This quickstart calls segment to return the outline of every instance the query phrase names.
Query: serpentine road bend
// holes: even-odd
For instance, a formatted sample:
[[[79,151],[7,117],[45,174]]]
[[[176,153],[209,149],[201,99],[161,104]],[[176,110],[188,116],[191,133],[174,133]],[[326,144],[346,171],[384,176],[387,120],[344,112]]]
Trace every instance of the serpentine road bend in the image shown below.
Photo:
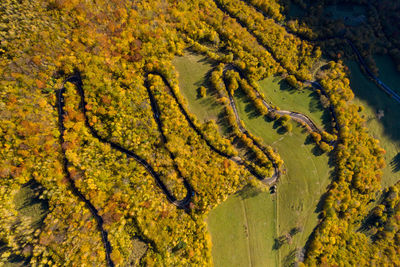
[[[296,75],[292,72],[283,67],[281,60],[278,59],[270,48],[263,44],[263,42],[260,37],[257,36],[252,30],[248,29],[246,24],[238,17],[236,15],[232,15],[224,6],[223,4],[219,3],[219,0],[213,0],[218,9],[219,9],[228,16],[233,19],[243,28],[251,35],[256,39],[257,43],[267,51],[275,61],[279,64],[291,75]],[[289,115],[293,120],[304,122],[310,130],[316,131],[320,133],[322,132],[315,124],[312,120],[305,115],[300,113],[289,111],[281,111],[275,110],[262,99],[264,105],[268,109],[277,113],[283,113],[280,115]],[[337,122],[333,107],[329,107],[330,110],[335,121]],[[258,8],[252,6],[256,11],[260,12]],[[288,29],[284,25],[278,24],[283,27],[288,31]],[[309,82],[306,80],[301,80],[301,82],[305,83]],[[240,70],[239,73],[242,77],[244,75]],[[324,90],[321,90],[321,93],[326,94]],[[338,126],[336,122],[336,128],[338,131]],[[232,67],[237,70],[237,66]],[[313,82],[310,84],[314,86]],[[257,95],[259,93],[256,91]]]
[[[62,151],[63,165],[63,170],[66,175],[66,177],[70,184],[73,193],[82,201],[83,201],[96,221],[98,229],[100,232],[102,238],[102,242],[105,250],[106,259],[108,266],[113,267],[114,263],[112,262],[111,257],[112,248],[110,243],[108,239],[108,235],[103,226],[103,221],[102,217],[98,214],[98,210],[94,206],[77,188],[74,181],[71,177],[70,173],[68,169],[69,162],[66,156],[66,151],[63,145],[64,143],[64,134],[65,130],[64,121],[64,117],[65,113],[64,108],[65,103],[64,98],[64,94],[66,90],[64,84],[62,89],[58,90],[57,95],[58,115],[59,123],[60,139],[60,143]],[[75,83],[79,84],[80,78],[74,76],[67,79],[64,83],[68,82]]]
[[[168,80],[160,73],[156,71],[152,71],[147,74],[157,75],[161,77],[164,83],[168,88],[171,94],[175,100],[181,112],[184,116],[190,126],[204,141],[210,149],[219,155],[228,159],[236,163],[236,164],[244,166],[250,173],[265,184],[270,185],[275,182],[280,177],[280,171],[275,164],[274,169],[274,173],[271,177],[267,178],[263,177],[257,173],[253,167],[249,165],[243,160],[239,157],[235,157],[231,156],[220,150],[213,145],[211,143],[202,132],[199,127],[195,125],[195,124],[190,117],[188,113],[179,100],[176,94]]]
[[[266,102],[259,92],[253,86],[253,89],[257,97],[262,101],[263,105],[267,108],[269,112],[273,112],[280,115],[287,115],[291,117],[295,121],[302,123],[306,126],[309,131],[314,132],[322,133],[322,130],[306,115],[295,111],[279,110],[276,109]],[[242,79],[248,80],[245,74],[236,66],[232,64],[227,64],[225,67],[224,72],[228,70],[234,70],[239,74]],[[231,105],[235,113],[237,122],[241,122],[234,102],[233,97],[227,89],[230,100]],[[324,89],[318,82],[306,81],[305,82],[320,90],[322,94],[327,95]],[[332,106],[330,106],[330,111],[332,114],[334,121],[337,122],[335,112]],[[335,142],[331,142],[325,141],[331,145],[335,145]],[[335,123],[337,131],[339,129],[337,123]],[[245,128],[239,123],[238,123],[240,127]]]
[[[179,208],[187,210],[192,197],[194,195],[194,191],[188,182],[184,178],[184,185],[187,190],[187,194],[185,198],[181,200],[177,200],[162,181],[159,175],[154,170],[149,163],[133,152],[113,142],[106,140],[100,136],[97,132],[89,123],[86,111],[86,104],[84,91],[82,86],[82,82],[79,72],[71,77],[67,78],[64,82],[62,89],[58,90],[57,95],[58,116],[60,136],[60,142],[62,150],[63,164],[63,169],[70,184],[73,192],[80,200],[84,202],[94,218],[97,224],[98,229],[101,235],[106,257],[107,265],[113,267],[114,265],[111,259],[112,248],[108,238],[108,234],[103,227],[103,220],[94,206],[77,188],[74,181],[71,177],[68,167],[70,164],[66,156],[66,151],[63,145],[64,141],[64,134],[65,130],[64,121],[65,112],[64,108],[65,104],[64,94],[66,90],[64,85],[68,82],[74,84],[80,97],[80,104],[85,120],[85,125],[90,131],[93,137],[94,137],[104,144],[108,144],[113,148],[124,154],[129,158],[135,159],[138,163],[142,165],[155,180],[158,185],[166,196],[167,200]],[[159,119],[159,115],[155,100],[149,88],[147,88],[156,121],[159,127],[164,143],[166,143],[166,138],[162,130],[162,125]],[[146,243],[152,243],[154,247],[154,242],[147,240]],[[178,173],[182,176],[178,168]],[[143,241],[143,238],[138,238]]]
[[[94,137],[104,144],[108,144],[114,149],[124,154],[129,158],[132,158],[142,165],[155,180],[157,184],[163,192],[169,202],[173,204],[179,208],[186,209],[192,197],[193,191],[189,185],[184,183],[187,190],[187,194],[185,198],[181,200],[177,200],[162,181],[159,175],[146,160],[145,160],[132,151],[122,147],[122,146],[111,141],[109,141],[100,136],[97,132],[89,123],[89,122],[86,110],[86,104],[84,91],[82,86],[82,82],[80,74],[76,74],[73,79],[68,80],[73,83],[77,89],[79,95],[81,99],[81,106],[82,110],[85,120],[85,125],[90,131],[93,137]],[[64,101],[63,98],[60,100]]]
[[[191,199],[195,192],[187,180],[183,178],[176,164],[174,155],[169,151],[171,157],[174,162],[174,166],[180,176],[183,180],[187,193],[184,199],[177,200],[162,181],[160,177],[148,162],[133,152],[115,143],[102,138],[89,123],[86,111],[86,104],[80,74],[78,73],[63,81],[74,84],[81,99],[81,107],[84,115],[86,127],[90,130],[92,136],[129,157],[134,159],[145,168],[148,173],[152,176],[165,195],[168,201],[179,208],[187,210],[190,203]],[[191,127],[205,142],[210,149],[216,153],[234,162],[247,168],[251,174],[269,185],[277,181],[280,175],[280,171],[274,162],[266,152],[265,155],[272,161],[274,168],[274,173],[272,177],[268,178],[261,177],[253,168],[244,161],[238,157],[233,157],[216,148],[205,136],[201,131],[194,123],[177,97],[168,80],[160,73],[153,71],[145,74],[146,87],[148,92],[153,114],[164,143],[165,145],[167,140],[163,131],[163,127],[157,103],[147,83],[148,74],[158,75],[168,87],[180,110]],[[64,122],[64,114],[65,116],[64,106],[65,102],[64,97],[65,89],[64,84],[62,89],[58,90],[57,95],[58,117],[59,122],[60,140],[63,162],[63,169],[70,184],[72,192],[85,204],[94,218],[102,238],[102,242],[105,250],[106,261],[108,266],[114,266],[111,257],[112,248],[108,238],[108,234],[103,227],[103,220],[98,211],[89,200],[80,192],[70,174],[68,167],[70,164],[66,156],[66,151],[63,146],[65,129]],[[397,102],[400,103],[400,95],[398,94],[374,75],[355,46],[352,41],[344,37],[331,37],[334,38],[340,38],[347,41],[356,55],[359,62],[364,68],[368,76],[376,82],[380,88]],[[301,113],[283,110],[276,110],[264,100],[257,90],[253,88],[258,98],[262,100],[263,105],[270,111],[280,115],[289,115],[293,120],[304,123],[309,130],[320,133],[322,132],[309,117]],[[237,17],[229,13],[221,3],[216,0],[213,1],[219,9],[229,16],[234,19],[256,39],[259,45],[265,48],[271,55],[274,60],[282,65],[273,53],[271,49],[263,44],[260,38],[247,28],[246,24]],[[249,133],[243,126],[241,122],[231,93],[227,89],[231,106],[235,114],[236,120],[241,131],[248,136],[259,149],[264,152],[263,148]],[[304,83],[308,83],[315,88],[320,90],[323,95],[328,96],[321,84],[316,81],[305,80]],[[335,122],[336,131],[340,129],[340,125],[337,124],[337,119],[334,108],[331,105],[329,108]],[[245,77],[241,70],[234,66],[226,66],[225,72],[229,68],[234,69],[239,72],[240,76]],[[288,33],[294,34],[283,23],[277,23],[281,26],[285,28]],[[257,7],[250,5],[257,11],[267,17],[265,13]]]
[[[185,188],[187,189],[187,193],[186,198],[180,201],[175,201],[175,205],[182,207],[186,207],[189,205],[191,198],[195,193],[192,187],[187,180],[188,179],[183,178],[183,176],[181,172],[176,163],[176,158],[174,154],[170,151],[166,145],[167,143],[167,139],[164,132],[163,124],[160,117],[161,115],[160,113],[158,104],[150,88],[150,85],[148,79],[148,73],[146,73],[145,76],[145,86],[147,90],[151,105],[153,113],[153,116],[156,122],[164,144],[166,149],[168,152],[173,162],[174,167],[180,178],[183,180]]]
[[[295,35],[301,39],[305,39],[310,42],[315,42],[338,38],[347,41],[356,55],[360,64],[363,66],[368,76],[375,81],[379,88],[385,92],[397,102],[400,103],[400,95],[397,93],[372,73],[372,72],[365,62],[363,58],[360,53],[351,40],[343,36],[337,36],[321,38],[309,38],[308,40],[306,36],[300,36],[296,33],[292,31],[285,25],[281,23],[275,22],[279,25],[285,28],[286,31],[290,34]],[[283,67],[281,62],[274,54],[270,48],[264,45],[262,41],[252,30],[248,29],[246,25],[240,18],[235,15],[231,14],[219,0],[214,0],[214,2],[218,9],[219,9],[228,16],[235,20],[240,25],[256,39],[258,44],[266,49],[270,53],[272,58]],[[296,115],[296,116],[292,113],[289,114],[285,113],[285,115],[292,115],[292,119],[301,120],[305,123],[312,129],[314,128],[315,124],[311,120],[304,117],[300,115]],[[314,87],[320,90],[322,94],[323,94],[329,98],[326,92],[322,86],[317,81],[301,80],[301,82],[310,84]],[[336,114],[334,109],[331,105],[329,108],[333,118],[335,122],[335,128],[338,132],[341,127],[338,123]],[[258,12],[264,15],[264,17],[271,19],[266,13],[259,9],[259,8],[244,1]],[[293,75],[295,74],[286,69],[288,73]],[[262,103],[269,105],[265,101]]]
[[[274,169],[274,174],[269,178],[265,178],[261,180],[266,184],[270,184],[273,183],[279,178],[281,173],[280,172],[279,168],[275,162],[271,157],[269,154],[264,151],[264,147],[256,140],[254,138],[248,131],[244,126],[242,123],[239,115],[232,95],[228,87],[226,79],[223,79],[225,86],[226,91],[228,94],[230,104],[234,112],[235,116],[236,122],[240,131],[247,136],[247,138],[251,139],[254,145],[269,159],[272,164]],[[224,74],[229,70],[235,67],[232,67],[234,66],[230,64],[225,66],[223,73]]]
[[[270,156],[268,153],[264,152],[264,147],[256,140],[253,137],[243,125],[241,121],[233,98],[229,90],[227,90],[230,102],[230,104],[234,112],[235,116],[236,122],[240,131],[247,136],[247,138],[251,139],[253,143],[257,148],[261,150],[264,155],[270,160],[273,165],[274,171],[273,175],[269,178],[265,178],[261,181],[266,184],[271,184],[275,182],[280,176],[280,172],[279,168],[275,162]]]

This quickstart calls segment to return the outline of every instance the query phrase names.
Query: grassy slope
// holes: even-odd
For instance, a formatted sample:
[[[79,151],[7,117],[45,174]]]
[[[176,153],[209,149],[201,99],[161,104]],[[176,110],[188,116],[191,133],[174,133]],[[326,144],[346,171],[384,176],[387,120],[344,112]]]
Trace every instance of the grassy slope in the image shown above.
[[[288,84],[278,77],[269,77],[259,82],[261,89],[264,94],[267,101],[279,107],[280,109],[285,110],[296,111],[304,114],[308,116],[320,127],[324,126],[330,120],[329,113],[324,110],[320,103],[319,97],[317,93],[307,89],[298,90],[291,87]]]
[[[199,55],[187,53],[184,57],[175,57],[173,63],[179,74],[179,80],[181,92],[188,102],[190,112],[196,115],[201,122],[212,119],[217,119],[218,115],[222,109],[216,102],[214,97],[210,96],[211,92],[204,83],[207,73],[212,69],[212,65],[208,62],[204,60],[205,58]],[[206,87],[208,95],[204,98],[198,98],[198,88],[202,85]]]
[[[381,141],[381,145],[386,151],[385,159],[387,164],[385,169],[382,183],[382,187],[386,187],[393,184],[400,179],[400,124],[399,120],[400,116],[400,104],[390,98],[362,73],[357,63],[353,61],[346,62],[351,72],[350,79],[350,85],[356,97],[354,101],[355,103],[362,104],[365,108],[362,114],[366,120],[366,124],[372,136]],[[391,87],[392,83],[384,73],[390,73],[390,70],[387,70],[388,65],[380,64],[383,62],[377,62],[380,69],[380,78]],[[379,110],[383,110],[385,116],[379,120],[376,115]]]
[[[277,148],[279,153],[285,162],[285,166],[287,170],[287,174],[282,176],[278,188],[278,219],[279,229],[278,234],[281,235],[288,233],[292,228],[298,226],[304,230],[296,235],[291,245],[284,245],[280,250],[280,261],[282,265],[286,265],[286,259],[290,252],[297,248],[302,248],[317,223],[317,215],[315,212],[316,207],[329,182],[330,173],[331,169],[328,164],[328,155],[318,155],[313,143],[307,142],[307,135],[298,127],[294,127],[293,133],[289,134],[279,134],[273,122],[267,122],[264,118],[255,116],[250,103],[243,95],[237,94],[236,99],[240,115],[246,126],[252,133],[262,138],[266,144],[270,144],[275,148]],[[275,235],[271,231],[270,236]],[[269,213],[273,213],[272,209]]]
[[[224,202],[210,212],[208,219],[208,227],[212,237],[213,247],[212,253],[215,266],[250,266],[250,262],[255,266],[276,266],[276,256],[270,244],[273,244],[275,228],[274,213],[274,202],[268,193],[258,193],[253,189],[245,188],[241,193],[230,197]],[[243,193],[249,195],[248,197],[243,197]]]
[[[29,218],[31,223],[30,226],[34,229],[40,227],[44,219],[48,212],[48,205],[46,201],[39,198],[39,194],[34,192],[37,188],[38,184],[31,182],[25,185],[24,185],[18,190],[14,196],[14,203],[15,207],[18,212],[19,216],[25,217]]]
[[[274,203],[271,197],[266,193],[261,193],[256,196],[247,199],[243,199],[238,195],[231,197],[211,212],[208,221],[209,230],[212,236],[213,246],[212,254],[215,266],[249,266],[251,260],[254,266],[272,266],[276,265],[276,254],[272,250],[272,245],[275,237]],[[210,119],[215,119],[221,111],[221,105],[217,105],[214,97],[208,97],[200,100],[197,96],[197,88],[204,84],[204,78],[207,73],[212,67],[210,64],[204,61],[202,56],[191,54],[187,54],[183,57],[176,57],[173,62],[179,74],[180,89],[182,94],[188,102],[190,111],[194,114],[202,121]],[[245,194],[253,192],[252,189],[245,189]],[[247,225],[248,237],[245,231],[245,225]]]
[[[276,202],[273,196],[263,193],[243,201],[239,196],[233,196],[212,211],[208,219],[208,225],[212,236],[213,246],[213,257],[215,266],[248,266],[250,261],[256,266],[277,266],[278,254],[273,250],[274,238],[288,232],[295,226],[300,226],[305,229],[296,235],[291,245],[284,245],[280,250],[282,264],[285,264],[285,257],[292,250],[303,246],[317,222],[317,215],[314,211],[321,195],[329,182],[329,174],[328,159],[327,155],[317,156],[313,155],[314,144],[305,144],[307,136],[300,128],[295,127],[293,134],[287,135],[280,135],[270,122],[266,122],[262,117],[254,117],[252,107],[242,96],[237,99],[240,114],[247,127],[255,134],[263,138],[266,144],[271,144],[278,149],[285,162],[288,173],[282,177],[279,187],[279,215],[279,230],[276,224]],[[213,98],[198,99],[196,90],[204,81],[204,76],[212,66],[202,61],[202,57],[190,54],[183,57],[174,58],[174,64],[180,75],[180,89],[188,102],[190,110],[202,121],[217,116],[219,111]],[[280,90],[279,80],[272,79],[261,81],[265,96],[272,95],[275,105],[283,105],[282,109],[286,109],[304,112],[321,125],[323,113],[317,105],[317,99],[310,98],[310,91],[294,92],[287,90]],[[248,228],[248,238],[245,232],[246,223]],[[276,90],[271,94],[271,88]]]

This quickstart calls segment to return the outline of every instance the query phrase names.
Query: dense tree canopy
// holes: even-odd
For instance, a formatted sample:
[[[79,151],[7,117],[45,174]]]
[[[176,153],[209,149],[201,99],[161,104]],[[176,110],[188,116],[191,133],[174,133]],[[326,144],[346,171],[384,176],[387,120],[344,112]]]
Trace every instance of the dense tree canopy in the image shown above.
[[[334,159],[335,173],[323,204],[320,222],[310,239],[304,263],[310,265],[399,264],[398,254],[400,245],[398,184],[385,190],[383,200],[369,211],[368,204],[375,199],[380,186],[381,170],[385,164],[379,142],[369,135],[358,113],[359,107],[351,103],[353,96],[343,63],[332,61],[314,76],[315,68],[321,58],[321,49],[309,40],[316,39],[316,34],[303,23],[296,20],[285,22],[284,9],[279,0],[123,1],[5,0],[0,3],[0,223],[0,264],[14,261],[30,265],[105,265],[107,256],[103,231],[99,231],[97,215],[101,217],[104,230],[111,246],[110,260],[117,266],[143,265],[150,266],[208,266],[212,264],[210,239],[203,219],[211,209],[248,183],[257,184],[253,176],[269,178],[284,165],[278,151],[247,131],[235,112],[231,97],[236,90],[242,90],[250,99],[260,115],[276,119],[289,133],[293,126],[288,116],[276,116],[263,105],[256,81],[271,75],[279,75],[294,87],[299,88],[307,81],[317,79],[322,89],[318,90],[326,108],[331,108],[335,126],[332,133],[310,131],[315,142]],[[223,110],[222,120],[229,125],[229,133],[222,135],[213,121],[202,123],[188,111],[187,103],[180,93],[177,73],[171,62],[174,57],[183,54],[185,49],[204,54],[214,66],[207,80]],[[185,209],[171,202],[147,166],[129,155],[124,150],[134,152],[149,165],[176,199],[183,199],[188,193],[187,181],[194,191]],[[20,207],[24,194],[38,201],[36,216],[31,216]],[[59,117],[60,100],[56,95],[64,88],[64,114]],[[85,102],[83,103],[77,82],[65,81],[79,74]],[[199,87],[199,93],[204,97],[206,92],[204,87]],[[158,113],[152,105],[151,96],[157,104]]]

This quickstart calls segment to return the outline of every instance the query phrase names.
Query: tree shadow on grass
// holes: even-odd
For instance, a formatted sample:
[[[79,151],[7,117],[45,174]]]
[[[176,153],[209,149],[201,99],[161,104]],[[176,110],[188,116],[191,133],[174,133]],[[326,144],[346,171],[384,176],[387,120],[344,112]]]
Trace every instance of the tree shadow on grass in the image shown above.
[[[398,119],[400,116],[400,112],[399,103],[398,103],[387,95],[361,72],[360,67],[354,63],[348,62],[347,64],[351,70],[350,75],[350,85],[356,97],[366,102],[374,112],[376,114],[382,109],[384,116],[376,121],[383,126],[384,133],[382,134],[391,139],[392,142],[400,142],[400,124]]]
[[[199,60],[198,61],[198,62],[203,63],[207,63],[212,65],[212,67],[215,67],[217,64],[217,62],[216,62],[212,59],[205,56]],[[195,53],[193,54],[197,55],[199,54]]]
[[[256,118],[260,116],[260,114],[254,107],[252,102],[251,101],[245,94],[242,90],[239,89],[235,91],[234,96],[236,98],[244,103],[245,103],[245,111],[250,119]]]
[[[304,142],[304,145],[314,145],[314,146],[311,150],[312,154],[315,156],[320,156],[325,153],[323,151],[318,147],[313,138],[311,135],[312,134],[308,134]]]
[[[276,129],[280,127],[281,125],[281,123],[276,120],[274,120],[273,123],[273,129]]]
[[[198,92],[201,90],[198,90],[196,98],[196,101],[199,101],[204,107],[209,106],[209,108],[215,109],[222,108],[222,104],[218,103],[217,98],[218,100],[218,97],[216,93],[212,91],[206,93],[208,94],[204,97],[201,97],[200,93]],[[210,89],[206,87],[207,92]]]
[[[270,123],[274,122],[275,120],[271,118],[266,115],[263,117],[265,122]]]
[[[319,96],[316,91],[311,91],[309,95],[308,96],[310,97],[309,108],[310,112],[314,112],[323,111],[324,109],[320,101]]]
[[[393,172],[398,172],[400,169],[400,153],[399,153],[391,160],[390,165],[391,167]]]
[[[295,88],[290,85],[285,81],[287,80],[282,79],[278,82],[280,89],[280,90],[290,92],[288,93],[293,94],[299,91]]]
[[[232,127],[229,124],[226,118],[226,114],[223,112],[221,112],[218,114],[217,123],[221,130],[224,137],[228,136],[232,131]]]
[[[310,133],[308,136],[307,134],[307,136],[304,143],[306,145],[314,144],[315,142],[312,136],[311,135]]]
[[[238,191],[235,195],[240,197],[243,201],[244,200],[256,197],[257,196],[261,193],[262,193],[262,190],[256,187],[250,186],[252,185],[246,185],[242,190]]]
[[[312,149],[311,152],[312,152],[314,156],[320,156],[325,153],[324,152],[324,151],[320,149],[316,144]]]
[[[324,109],[323,112],[321,119],[324,128],[327,132],[332,133],[333,129],[334,129],[333,122],[333,117],[329,109]]]
[[[336,163],[334,153],[335,150],[332,150],[329,155],[328,164],[331,167],[335,167],[336,165]],[[335,173],[335,172],[333,169],[331,172],[330,170],[331,178]]]
[[[323,207],[328,196],[329,195],[328,192],[326,192],[322,194],[314,212],[317,213],[318,213],[322,212],[323,208]]]
[[[200,93],[198,89],[202,86],[204,86],[206,89],[206,93],[207,97],[203,99],[205,100],[203,101],[208,101],[210,100],[206,98],[209,97],[213,97],[215,101],[212,101],[214,102],[210,105],[213,107],[219,106],[218,102],[217,104],[218,93],[212,85],[211,82],[211,75],[214,69],[215,68],[211,68],[204,76],[202,79],[194,83],[194,84],[197,88],[197,99],[201,99],[201,97]],[[202,62],[202,60],[198,61],[201,62]]]
[[[278,134],[283,135],[289,132],[287,132],[287,131],[278,120],[270,118],[266,114],[263,118],[266,123],[272,123],[272,128],[276,130]]]
[[[317,112],[321,112],[322,111],[321,119],[323,130],[330,132],[333,130],[332,123],[332,115],[329,110],[329,109],[323,107],[321,102],[320,97],[317,92],[313,91],[311,91],[309,95],[310,98],[309,109],[311,113]]]
[[[281,127],[279,123],[279,125],[280,126],[277,130],[277,133],[281,135],[283,135],[289,132],[282,126]]]

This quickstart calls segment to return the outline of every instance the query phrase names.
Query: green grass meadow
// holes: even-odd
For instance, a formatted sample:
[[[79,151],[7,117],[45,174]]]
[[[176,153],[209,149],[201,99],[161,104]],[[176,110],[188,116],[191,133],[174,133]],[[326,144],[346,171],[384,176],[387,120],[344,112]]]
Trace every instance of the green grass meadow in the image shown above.
[[[213,245],[212,250],[214,265],[218,267],[223,266],[286,266],[293,262],[296,250],[302,249],[318,221],[316,209],[321,197],[329,183],[332,169],[329,165],[329,157],[325,154],[321,154],[309,137],[307,132],[293,121],[293,133],[283,133],[275,122],[271,122],[257,114],[249,100],[241,91],[237,90],[235,94],[235,99],[239,114],[247,129],[253,134],[263,139],[265,144],[273,145],[284,160],[287,173],[281,177],[278,187],[278,193],[274,195],[264,192],[256,192],[254,188],[246,188],[229,198],[210,212],[207,221]],[[204,76],[211,67],[202,57],[189,54],[184,57],[174,58],[174,64],[179,73],[180,89],[182,94],[186,99],[190,109],[201,121],[218,116],[219,107],[215,105],[215,98],[198,99],[196,90],[204,81]],[[307,89],[300,91],[289,88],[277,78],[269,78],[259,82],[263,92],[269,101],[283,109],[305,113],[315,121],[317,125],[325,126],[324,112],[319,105],[319,99],[313,93]],[[300,227],[302,231],[294,235],[290,243],[286,243],[278,249],[274,248],[276,237],[289,233],[294,227]]]
[[[274,207],[276,202],[267,192],[259,192],[254,188],[245,188],[240,192],[230,197],[224,202],[210,212],[207,223],[210,232],[213,245],[212,253],[213,257],[214,265],[223,267],[234,266],[277,266],[277,255],[271,245],[274,242],[276,225],[274,219],[276,216]]]
[[[296,249],[301,249],[305,244],[309,236],[312,232],[318,221],[316,211],[317,205],[330,182],[330,177],[333,170],[329,165],[329,157],[325,154],[321,154],[309,137],[305,130],[294,124],[293,133],[281,133],[280,129],[275,122],[270,122],[262,116],[256,116],[251,103],[244,95],[239,92],[236,95],[236,101],[240,115],[245,124],[247,129],[257,136],[261,137],[265,143],[271,145],[278,150],[278,152],[285,162],[286,174],[281,176],[278,186],[277,219],[278,227],[278,236],[289,233],[293,228],[298,227],[302,228],[302,231],[296,234],[290,244],[283,245],[279,250],[279,257],[280,265],[285,266],[292,261]]]
[[[320,102],[318,94],[309,88],[300,89],[296,89],[288,85],[285,81],[278,77],[269,77],[259,82],[261,90],[265,97],[265,100],[270,103],[277,106],[282,110],[288,110],[302,113],[310,117],[321,129],[330,130],[329,124],[330,120],[330,115],[328,111],[323,108]]]
[[[196,54],[187,53],[185,56],[174,58],[173,63],[179,75],[179,83],[181,92],[189,104],[189,108],[190,112],[197,116],[198,119],[202,122],[212,119],[217,120],[218,116],[222,109],[222,106],[215,102],[215,97],[212,96],[213,92],[208,88],[206,82],[205,84],[207,74],[213,67],[210,62],[206,61],[204,57]],[[198,88],[204,85],[207,89],[207,96],[203,98],[199,97]]]

